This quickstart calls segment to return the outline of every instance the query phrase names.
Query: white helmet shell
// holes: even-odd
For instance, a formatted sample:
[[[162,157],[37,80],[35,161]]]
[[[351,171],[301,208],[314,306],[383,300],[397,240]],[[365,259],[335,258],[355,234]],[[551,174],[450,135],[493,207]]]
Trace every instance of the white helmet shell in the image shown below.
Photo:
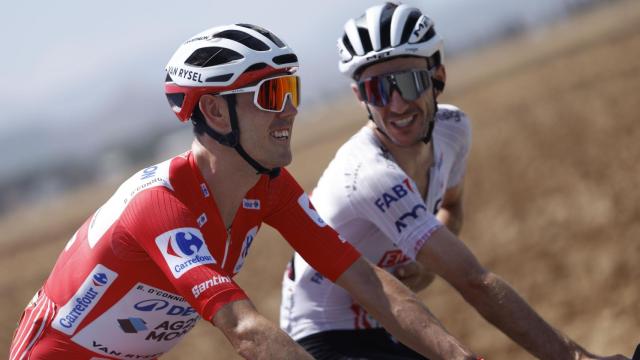
[[[203,94],[220,92],[244,87],[273,73],[286,72],[294,72],[299,65],[297,57],[291,48],[269,31],[254,25],[244,24],[237,24],[211,28],[192,37],[181,45],[172,56],[166,67],[165,92],[172,108],[182,122],[190,118],[199,99]]]
[[[364,14],[358,18],[348,20],[344,26],[344,35],[337,41],[338,52],[340,57],[339,68],[342,73],[352,78],[359,68],[378,62],[384,59],[399,56],[417,56],[426,58],[438,53],[441,64],[444,59],[442,38],[435,31],[434,22],[417,8],[404,4],[398,5],[391,3],[387,3],[368,8]]]

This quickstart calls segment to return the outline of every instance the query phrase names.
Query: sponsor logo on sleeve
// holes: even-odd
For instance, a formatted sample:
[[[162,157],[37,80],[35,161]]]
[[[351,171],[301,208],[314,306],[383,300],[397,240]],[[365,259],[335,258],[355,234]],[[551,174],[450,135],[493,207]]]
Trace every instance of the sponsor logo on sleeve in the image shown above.
[[[402,233],[403,229],[408,227],[408,223],[417,220],[421,213],[426,213],[428,212],[426,208],[423,204],[416,204],[411,211],[404,214],[399,217],[395,222],[396,229],[398,233]]]
[[[305,212],[319,227],[324,227],[328,225],[324,221],[316,211],[309,199],[306,193],[303,193],[298,199],[298,203]]]
[[[382,268],[390,268],[395,266],[395,265],[403,263],[410,259],[399,249],[393,249],[395,250],[390,250],[384,253],[380,259],[377,265]]]
[[[222,284],[232,283],[230,277],[220,275],[216,275],[196,285],[192,289],[192,293],[196,299],[203,293],[208,289]]]
[[[69,301],[65,305],[61,307],[52,323],[52,327],[68,335],[72,335],[82,321],[95,306],[119,274],[109,269],[105,265],[98,264],[92,271]]]
[[[408,194],[414,191],[409,178],[405,178],[401,183],[393,185],[391,188],[382,193],[383,194],[374,201],[375,206],[382,212],[384,213],[396,202],[403,198]]]
[[[155,242],[170,269],[173,276],[177,279],[191,269],[195,267],[207,264],[215,264],[216,262],[205,243],[201,231],[195,228],[178,228],[166,232],[157,237]]]

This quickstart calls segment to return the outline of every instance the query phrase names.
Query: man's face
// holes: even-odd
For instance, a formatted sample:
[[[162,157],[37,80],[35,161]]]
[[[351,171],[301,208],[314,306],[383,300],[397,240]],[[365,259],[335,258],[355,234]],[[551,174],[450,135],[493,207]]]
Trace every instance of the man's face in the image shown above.
[[[240,142],[247,153],[259,163],[267,168],[283,167],[291,163],[292,159],[290,142],[293,122],[298,111],[293,105],[289,97],[282,112],[269,112],[258,109],[253,100],[254,93],[242,93],[236,95],[237,103],[237,110],[240,132]]]
[[[395,88],[388,103],[384,106],[377,106],[367,103],[376,126],[387,134],[392,143],[401,147],[409,147],[421,142],[427,133],[429,125],[435,114],[436,109],[432,85],[413,101],[406,101]],[[366,68],[360,76],[361,80],[380,75],[401,72],[407,70],[427,70],[427,63],[424,58],[410,57],[404,57],[393,59],[372,65]]]

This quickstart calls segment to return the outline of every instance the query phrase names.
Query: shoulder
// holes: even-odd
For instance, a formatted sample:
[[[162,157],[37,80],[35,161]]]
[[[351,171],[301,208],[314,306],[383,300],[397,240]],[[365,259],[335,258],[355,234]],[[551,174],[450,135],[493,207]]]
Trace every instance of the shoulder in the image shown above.
[[[440,123],[459,127],[464,128],[470,128],[470,120],[468,116],[464,111],[457,107],[453,105],[449,104],[438,104],[438,110],[436,114],[436,121]]]
[[[439,104],[436,116],[435,136],[443,137],[446,139],[455,143],[467,146],[471,139],[471,121],[467,114],[457,107],[449,104]]]
[[[338,151],[336,156],[323,175],[319,185],[330,185],[335,188],[335,182],[339,181],[349,197],[358,196],[366,196],[371,188],[378,188],[390,182],[396,182],[406,177],[405,173],[396,163],[390,154],[379,143],[372,129],[364,127],[343,145]]]

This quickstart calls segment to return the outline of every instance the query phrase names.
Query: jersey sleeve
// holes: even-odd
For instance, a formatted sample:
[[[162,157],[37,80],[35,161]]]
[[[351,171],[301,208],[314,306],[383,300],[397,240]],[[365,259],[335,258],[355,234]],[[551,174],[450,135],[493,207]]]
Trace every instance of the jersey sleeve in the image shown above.
[[[380,158],[370,160],[377,163],[370,164],[358,179],[357,192],[353,192],[349,198],[349,203],[355,213],[360,217],[367,220],[377,227],[402,250],[404,254],[414,259],[421,248],[434,231],[443,226],[428,209],[414,183],[392,160]]]
[[[343,239],[319,216],[306,193],[287,171],[283,170],[281,174],[272,183],[269,200],[270,208],[270,214],[265,218],[265,222],[278,230],[294,249],[300,255],[315,269],[334,282],[343,272],[359,258],[359,252]]]
[[[205,239],[197,225],[196,218],[188,208],[167,189],[154,189],[139,193],[127,207],[121,219],[121,223],[130,235],[162,271],[169,281],[203,318],[211,321],[220,308],[230,302],[248,298],[243,290],[232,280],[230,275],[223,272],[209,250],[211,239]]]

